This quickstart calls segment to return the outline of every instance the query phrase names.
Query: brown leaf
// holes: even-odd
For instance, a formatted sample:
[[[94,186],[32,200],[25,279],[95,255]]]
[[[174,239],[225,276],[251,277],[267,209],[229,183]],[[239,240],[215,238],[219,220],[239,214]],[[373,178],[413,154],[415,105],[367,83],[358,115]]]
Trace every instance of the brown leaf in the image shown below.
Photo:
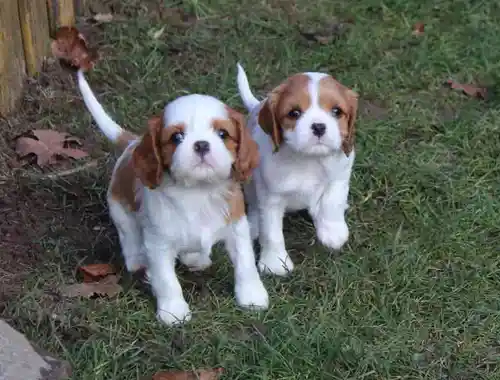
[[[413,30],[412,34],[415,35],[420,35],[424,34],[424,23],[420,22],[418,22],[413,26]]]
[[[57,161],[57,157],[70,157],[76,159],[80,159],[89,155],[80,149],[71,148],[67,145],[72,144],[82,145],[78,139],[67,134],[52,130],[35,130],[31,132],[33,136],[24,136],[17,138],[15,151],[19,156],[22,159],[29,155],[33,154],[36,155],[36,161],[39,166],[45,166],[53,164]]]
[[[83,280],[86,284],[87,283],[98,281],[107,276],[116,273],[116,272],[112,265],[108,264],[92,264],[80,267],[79,269],[83,274],[84,277]]]
[[[64,26],[58,29],[56,33],[55,38],[51,43],[51,47],[53,55],[71,65],[77,68],[80,68],[86,71],[93,67],[98,57],[97,52],[88,48],[85,38],[76,28]]]
[[[190,371],[172,371],[158,372],[152,376],[152,380],[218,380],[224,370],[221,368],[215,368],[213,369],[209,369]]]
[[[89,298],[96,295],[99,296],[105,296],[112,297],[116,295],[121,292],[122,288],[118,283],[118,277],[115,275],[110,275],[98,282],[83,283],[68,285],[62,287],[61,292],[63,296],[72,298],[77,297],[84,297]]]
[[[469,96],[474,97],[481,99],[486,99],[487,94],[487,90],[486,88],[471,84],[464,84],[458,83],[452,80],[449,80],[445,83],[453,89],[459,90]]]

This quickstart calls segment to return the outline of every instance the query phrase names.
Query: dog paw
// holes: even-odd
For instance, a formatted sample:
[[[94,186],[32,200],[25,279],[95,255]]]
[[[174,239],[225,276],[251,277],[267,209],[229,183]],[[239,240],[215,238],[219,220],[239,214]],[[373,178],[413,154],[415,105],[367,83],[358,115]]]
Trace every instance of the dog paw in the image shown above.
[[[261,253],[261,257],[258,264],[259,271],[263,274],[271,274],[281,276],[286,276],[294,269],[294,265],[291,259],[286,251],[279,253],[262,251]]]
[[[235,290],[237,303],[240,307],[252,310],[264,310],[268,308],[269,303],[269,299],[268,294],[260,278],[250,281],[242,282],[241,285],[237,285]]]
[[[340,222],[325,222],[317,226],[317,235],[321,243],[325,246],[332,249],[338,250],[348,241],[349,233],[348,227],[345,221]]]
[[[172,300],[164,301],[158,303],[157,317],[160,321],[169,326],[179,325],[189,321],[191,318],[191,312],[187,303],[184,299],[176,299]]]
[[[186,266],[187,266],[189,271],[194,272],[198,271],[202,271],[210,267],[212,263],[211,259],[209,255],[198,252],[193,252],[191,253],[185,253],[179,256],[179,260]]]

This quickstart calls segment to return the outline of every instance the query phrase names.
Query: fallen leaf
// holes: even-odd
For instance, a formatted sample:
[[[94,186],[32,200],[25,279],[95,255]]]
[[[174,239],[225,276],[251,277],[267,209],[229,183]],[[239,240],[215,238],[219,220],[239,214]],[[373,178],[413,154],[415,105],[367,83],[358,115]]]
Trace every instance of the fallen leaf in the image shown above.
[[[109,13],[96,13],[92,18],[94,21],[102,23],[107,23],[113,21],[113,14]]]
[[[98,281],[105,277],[116,273],[115,269],[109,264],[91,264],[83,266],[78,269],[83,273],[83,282],[88,283]]]
[[[424,34],[424,23],[420,22],[418,22],[413,26],[413,30],[412,34],[415,35],[420,35]]]
[[[445,83],[453,89],[462,91],[464,93],[469,96],[478,98],[482,99],[486,99],[487,94],[487,90],[486,88],[471,84],[464,84],[458,83],[452,80],[449,80]]]
[[[98,58],[97,52],[88,48],[85,37],[76,28],[64,26],[58,29],[54,39],[51,44],[52,53],[56,57],[79,69],[88,70],[92,68]]]
[[[352,22],[343,22],[339,21],[329,23],[320,28],[313,30],[299,27],[299,32],[308,40],[317,42],[324,45],[328,44],[337,39],[346,32]]]
[[[190,371],[172,371],[158,372],[152,376],[152,380],[218,380],[224,370],[221,368],[216,368],[214,369],[209,369]]]
[[[72,137],[67,134],[52,130],[32,130],[32,136],[23,136],[18,138],[16,142],[16,152],[21,159],[33,154],[36,155],[36,161],[39,166],[45,166],[53,164],[56,162],[58,157],[68,157],[76,159],[80,159],[88,156],[88,154],[82,150],[68,147],[71,143],[81,145],[80,141],[74,137]]]
[[[77,297],[83,297],[90,298],[94,296],[105,296],[112,297],[116,295],[121,292],[122,288],[118,283],[119,278],[115,275],[110,275],[98,282],[85,283],[81,283],[69,285],[64,286],[61,290],[61,294],[66,297],[74,298]]]

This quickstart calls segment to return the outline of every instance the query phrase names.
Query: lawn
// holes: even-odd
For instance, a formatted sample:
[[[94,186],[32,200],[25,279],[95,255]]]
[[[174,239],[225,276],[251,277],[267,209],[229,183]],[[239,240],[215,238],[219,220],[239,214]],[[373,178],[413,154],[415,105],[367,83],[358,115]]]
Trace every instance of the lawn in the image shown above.
[[[245,66],[252,87],[260,97],[290,74],[305,71],[326,71],[360,94],[361,104],[357,127],[357,155],[352,182],[348,217],[351,233],[349,243],[337,254],[319,246],[310,220],[302,215],[290,215],[285,222],[287,246],[297,266],[289,278],[264,278],[270,295],[270,309],[256,314],[238,309],[234,301],[232,268],[223,249],[215,249],[213,268],[198,276],[178,269],[194,318],[182,328],[168,328],[156,321],[154,299],[140,281],[122,272],[123,293],[112,299],[68,300],[59,294],[61,284],[77,281],[76,268],[85,263],[110,262],[123,268],[116,233],[108,218],[104,197],[115,152],[95,129],[76,90],[74,79],[55,62],[40,77],[30,80],[19,112],[0,122],[4,137],[0,169],[3,221],[0,263],[2,282],[2,316],[33,340],[72,363],[75,379],[101,380],[146,378],[158,370],[225,367],[224,379],[500,379],[500,98],[494,88],[500,82],[500,5],[492,1],[455,0],[317,1],[189,0],[179,5],[199,19],[176,20],[175,15],[155,12],[155,1],[102,1],[116,18],[111,22],[82,28],[103,57],[87,78],[108,111],[129,128],[140,132],[149,116],[159,112],[166,102],[188,92],[209,93],[242,110],[235,83],[237,60]],[[12,169],[6,164],[14,155],[10,138],[32,128],[53,128],[80,137],[93,160],[90,168],[54,178],[41,175],[34,166]],[[442,85],[447,79],[488,86],[488,99],[476,99]],[[423,35],[412,35],[412,26],[419,21],[426,25]]]

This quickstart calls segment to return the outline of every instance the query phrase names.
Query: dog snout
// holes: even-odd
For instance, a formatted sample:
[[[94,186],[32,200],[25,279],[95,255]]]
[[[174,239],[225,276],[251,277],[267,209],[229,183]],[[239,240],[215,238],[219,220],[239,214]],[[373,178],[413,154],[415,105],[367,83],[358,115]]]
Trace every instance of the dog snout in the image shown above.
[[[210,145],[208,141],[200,140],[201,141],[196,141],[193,146],[194,151],[200,156],[202,157],[206,155],[209,151],[210,149]]]
[[[318,138],[323,136],[325,133],[326,129],[326,125],[323,123],[313,123],[311,126],[312,132],[314,136],[318,137]]]

